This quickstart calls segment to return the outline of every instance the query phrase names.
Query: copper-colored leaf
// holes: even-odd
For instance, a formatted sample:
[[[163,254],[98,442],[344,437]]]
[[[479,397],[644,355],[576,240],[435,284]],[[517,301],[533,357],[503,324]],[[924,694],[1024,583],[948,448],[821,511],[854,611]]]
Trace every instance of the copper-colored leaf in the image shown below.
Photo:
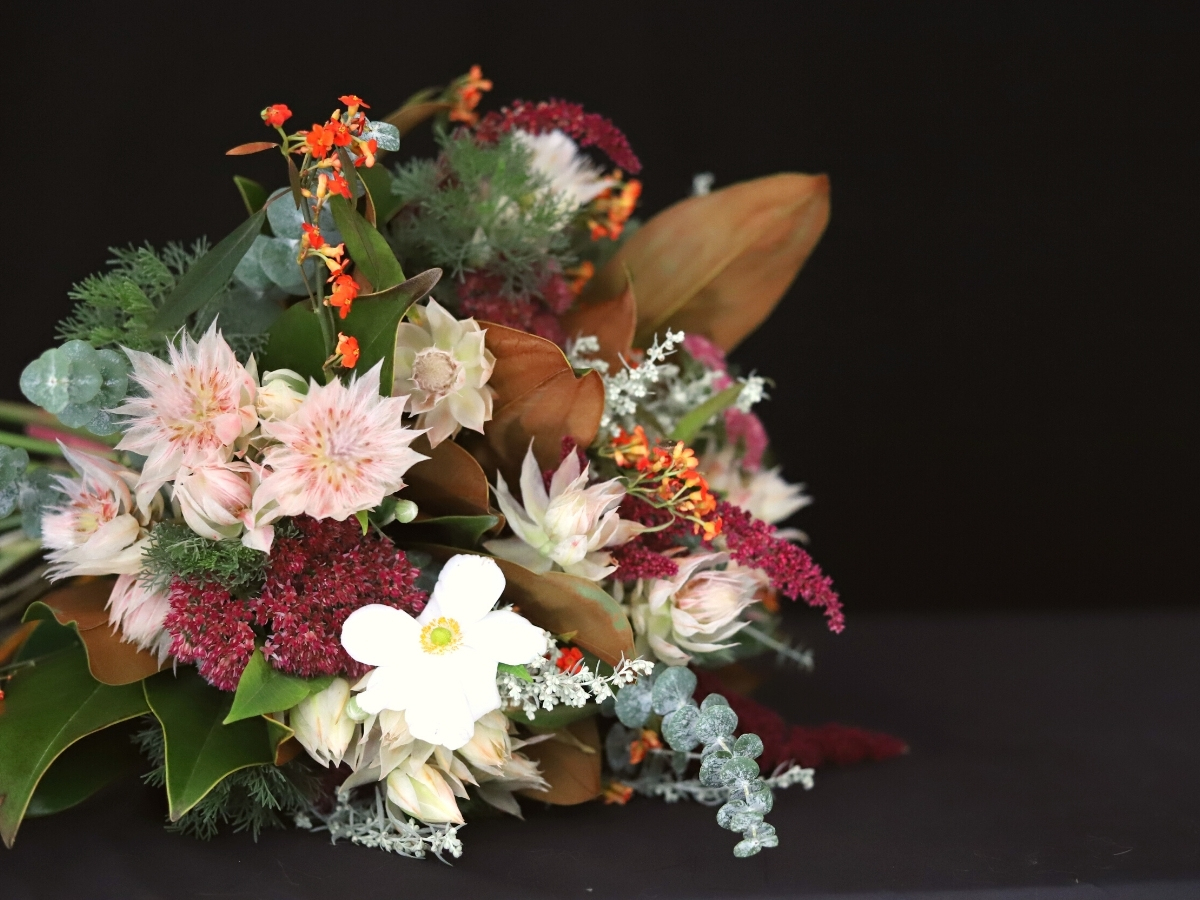
[[[279,147],[277,142],[258,141],[245,143],[234,147],[227,151],[225,155],[234,156],[248,155]]]
[[[518,399],[553,376],[565,371],[571,371],[571,366],[560,348],[550,340],[513,328],[488,322],[479,322],[485,330],[485,346],[496,358],[495,367],[488,383],[496,393],[494,407],[501,407]]]
[[[600,347],[599,358],[608,363],[611,372],[620,371],[622,357],[628,359],[635,334],[637,322],[637,305],[631,283],[623,292],[611,299],[577,304],[563,317],[562,323],[568,335],[573,338],[583,335],[591,335],[597,337]]]
[[[401,499],[415,502],[421,514],[431,516],[472,516],[489,514],[489,487],[487,479],[480,465],[470,453],[453,441],[444,441],[432,449],[424,434],[412,443],[412,449],[430,458],[410,467],[405,476],[406,486],[400,494]]]
[[[122,640],[120,634],[109,625],[106,604],[115,581],[107,578],[91,578],[79,580],[59,590],[53,591],[31,607],[31,614],[37,615],[40,607],[45,607],[61,625],[74,624],[87,652],[89,670],[96,680],[106,685],[124,685],[139,681],[163,669],[155,655]]]
[[[384,120],[396,127],[402,136],[424,121],[443,111],[447,111],[453,108],[453,103],[430,101],[410,104],[404,106],[387,116]]]
[[[518,793],[528,798],[558,805],[573,805],[589,801],[599,796],[602,790],[600,741],[595,717],[590,717],[570,724],[549,739],[525,747],[522,752],[538,763],[542,775],[550,785],[547,791],[523,790]]]
[[[38,622],[32,621],[21,625],[0,643],[0,667],[7,665],[12,659],[38,624]]]
[[[633,655],[634,640],[631,626],[619,604],[594,582],[577,576],[561,573],[538,574],[507,560],[496,558],[496,562],[505,576],[504,602],[513,604],[521,614],[534,624],[556,635],[572,634],[572,642],[611,665],[616,665],[622,657],[629,658]],[[456,554],[470,552],[439,545],[419,544],[415,547],[443,561]]]
[[[637,293],[638,321],[635,343],[642,347],[666,327],[704,334],[726,349],[731,349],[761,324],[777,304],[816,245],[828,221],[830,205],[828,176],[785,173],[736,184],[703,196],[690,197],[665,210],[637,231],[586,287],[582,299],[589,302],[617,296],[626,288],[627,271]]]

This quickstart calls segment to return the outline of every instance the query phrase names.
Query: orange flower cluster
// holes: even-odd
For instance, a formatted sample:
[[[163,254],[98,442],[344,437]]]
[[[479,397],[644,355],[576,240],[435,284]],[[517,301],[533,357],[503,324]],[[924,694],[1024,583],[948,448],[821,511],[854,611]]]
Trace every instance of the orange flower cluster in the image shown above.
[[[280,128],[285,121],[292,117],[292,113],[286,104],[273,104],[262,110],[260,114],[265,124],[271,127]]]
[[[344,148],[355,155],[354,166],[373,166],[378,149],[376,138],[363,139],[368,121],[362,110],[370,106],[355,95],[345,95],[338,98],[347,107],[344,114],[342,110],[335,110],[324,124],[315,124],[307,131],[296,132],[305,140],[294,152],[310,154],[320,168],[326,163],[334,170],[341,170],[341,164],[337,149]],[[337,177],[342,178],[339,171]]]
[[[333,284],[332,294],[325,300],[326,305],[338,308],[340,319],[345,319],[351,310],[353,302],[358,296],[360,291],[359,286],[353,277],[345,273],[345,268],[351,262],[342,243],[332,247],[324,238],[318,226],[303,223],[300,250],[298,262],[310,257],[318,257],[328,268],[330,275],[326,281]]]
[[[620,805],[625,805],[631,798],[633,794],[633,788],[618,781],[610,781],[606,787],[603,794],[603,802],[607,805],[615,804]]]
[[[596,240],[606,237],[612,240],[618,240],[640,197],[642,186],[639,180],[632,180],[625,183],[608,188],[591,203],[588,221],[591,231],[591,239]],[[614,172],[614,177],[619,181],[622,177],[622,173],[619,169]]]
[[[492,81],[482,78],[482,71],[480,65],[473,65],[468,74],[455,81],[450,87],[451,101],[454,105],[448,114],[450,120],[473,126],[480,119],[476,109],[482,98],[483,92],[490,91],[493,86]]]
[[[564,274],[570,278],[570,289],[575,296],[579,296],[589,281],[594,277],[595,271],[595,265],[590,261],[584,260],[577,266],[566,270]]]
[[[577,668],[583,660],[583,654],[577,647],[567,647],[561,651],[556,663],[556,667],[559,671],[569,674]]]
[[[338,337],[338,342],[335,351],[335,356],[341,356],[340,365],[346,368],[354,368],[357,364],[360,354],[360,350],[358,342],[356,338],[339,332]]]
[[[633,740],[629,747],[630,763],[634,765],[640,764],[651,749],[662,749],[663,745],[657,733],[650,729],[643,729],[640,738]]]
[[[667,448],[650,441],[639,424],[631,434],[622,430],[612,443],[609,454],[619,468],[632,470],[638,474],[627,484],[627,492],[657,508],[669,510],[673,516],[692,522],[694,533],[702,534],[705,541],[711,540],[722,532],[722,518],[716,514],[717,501],[704,477],[698,471],[699,461],[694,452],[681,441]]]

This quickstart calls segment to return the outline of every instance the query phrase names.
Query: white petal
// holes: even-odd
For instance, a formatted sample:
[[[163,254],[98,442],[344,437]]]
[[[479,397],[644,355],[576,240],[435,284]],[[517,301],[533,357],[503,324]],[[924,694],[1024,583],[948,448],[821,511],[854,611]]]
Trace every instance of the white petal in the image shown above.
[[[484,542],[484,547],[495,556],[518,564],[538,574],[544,574],[552,569],[553,563],[549,558],[540,554],[537,550],[516,536],[512,538],[496,539]]]
[[[523,461],[520,479],[520,485],[522,493],[522,501],[525,509],[533,521],[540,523],[545,515],[549,500],[540,469],[533,453],[532,440]]]
[[[496,682],[497,668],[497,660],[490,653],[480,652],[469,641],[454,654],[454,661],[459,670],[460,685],[465,696],[474,722],[490,712],[500,709],[501,701]],[[484,621],[471,626],[472,630],[478,629],[487,620],[486,616]]]
[[[413,677],[412,666],[390,665],[375,669],[370,675],[367,688],[355,696],[359,705],[366,713],[376,714],[384,710],[401,710],[407,708],[419,688],[419,681]]]
[[[381,666],[396,662],[410,652],[416,652],[415,644],[419,639],[420,629],[416,620],[403,611],[379,604],[371,604],[353,611],[342,626],[341,639],[342,646],[353,659],[366,665]]]
[[[422,624],[440,616],[455,618],[464,627],[481,619],[492,609],[504,590],[505,582],[503,574],[495,562],[488,557],[460,553],[447,561],[439,576],[429,602],[418,621]]]
[[[545,632],[521,616],[509,610],[497,610],[488,614],[480,621],[464,629],[464,643],[490,659],[512,665],[522,665],[547,652]]]
[[[416,738],[434,744],[441,744],[452,750],[463,746],[472,739],[474,732],[474,721],[466,695],[454,669],[430,666],[426,670],[426,684],[415,695],[406,710],[406,721],[411,734]]]
[[[448,407],[455,420],[464,427],[482,434],[485,422],[489,417],[484,399],[479,390],[470,387],[466,387],[451,395],[447,400]]]

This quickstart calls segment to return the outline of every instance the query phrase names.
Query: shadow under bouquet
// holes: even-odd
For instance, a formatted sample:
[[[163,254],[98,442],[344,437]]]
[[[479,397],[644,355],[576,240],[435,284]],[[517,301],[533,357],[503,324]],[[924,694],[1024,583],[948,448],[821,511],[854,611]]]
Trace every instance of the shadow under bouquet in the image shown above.
[[[786,173],[711,191],[711,177],[697,176],[693,195],[639,225],[639,160],[611,122],[568,102],[519,103],[482,115],[476,109],[490,85],[476,68],[444,89],[425,90],[379,120],[359,97],[344,96],[328,121],[291,133],[285,104],[261,111],[272,137],[228,152],[282,154],[278,189],[236,177],[248,218],[219,243],[114,249],[110,268],[75,285],[60,343],[25,368],[20,389],[33,405],[4,404],[0,417],[21,427],[0,433],[1,611],[25,616],[0,645],[0,833],[11,846],[22,818],[63,810],[132,771],[166,789],[171,827],[208,837],[223,825],[253,831],[286,823],[409,856],[460,855],[463,822],[492,810],[520,816],[519,798],[555,804],[627,801],[633,793],[716,805],[718,824],[741,835],[733,853],[746,857],[779,843],[767,817],[777,788],[811,786],[820,735],[791,728],[769,710],[721,689],[712,672],[765,652],[811,666],[779,629],[780,598],[808,603],[840,632],[843,611],[829,580],[781,523],[809,499],[768,464],[768,438],[752,407],[764,398],[765,379],[737,372],[725,355],[769,315],[818,241],[830,212],[826,177]],[[896,740],[845,728],[835,736],[853,757],[898,753]],[[438,155],[389,165],[406,131],[432,126]]]

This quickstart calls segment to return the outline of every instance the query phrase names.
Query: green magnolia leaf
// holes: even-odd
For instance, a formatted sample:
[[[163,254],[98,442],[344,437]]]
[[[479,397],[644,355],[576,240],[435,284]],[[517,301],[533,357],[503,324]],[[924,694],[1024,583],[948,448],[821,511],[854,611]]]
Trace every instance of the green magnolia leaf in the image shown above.
[[[57,621],[50,619],[39,622],[22,644],[14,656],[12,661],[19,662],[38,659],[72,647],[82,648],[82,642],[77,632],[73,627],[60,625]]]
[[[238,263],[261,232],[266,213],[265,208],[253,214],[196,262],[184,275],[160,308],[151,328],[158,332],[172,332],[184,324],[189,316],[199,309],[225,287]]]
[[[146,713],[148,708],[140,685],[108,686],[95,681],[89,674],[86,657],[80,647],[41,658],[35,665],[18,671],[6,687],[5,707],[0,717],[0,835],[6,845],[11,846],[38,782],[57,757],[77,740],[108,726]]]
[[[144,764],[131,738],[131,729],[125,726],[113,726],[94,733],[74,743],[58,757],[39,782],[26,811],[26,818],[49,815],[77,805],[116,779],[134,774],[141,770]]]
[[[376,363],[383,361],[380,376],[381,391],[391,395],[393,379],[393,361],[397,337],[397,327],[410,306],[428,293],[440,278],[441,269],[432,269],[376,293],[361,296],[355,301],[347,318],[336,323],[338,330],[356,338],[359,344],[360,356],[355,368],[357,372],[368,372]]]
[[[343,197],[333,196],[329,202],[337,227],[341,233],[349,255],[370,282],[377,293],[399,284],[405,280],[403,271],[393,252],[381,234]]]
[[[253,215],[263,208],[269,195],[266,189],[259,183],[243,176],[234,176],[233,180],[247,210],[247,215]]]
[[[265,721],[261,717],[223,724],[233,702],[233,696],[206,683],[193,667],[180,668],[178,675],[163,672],[143,682],[146,700],[163,727],[166,751],[166,783],[171,821],[177,821],[230,773],[251,766],[275,763],[275,749]]]
[[[465,549],[476,549],[484,535],[493,530],[501,521],[496,515],[461,516],[443,516],[412,523],[403,532],[403,538],[442,544]]]
[[[360,169],[358,173],[361,180],[367,188],[376,212],[376,227],[381,229],[403,205],[403,200],[392,192],[392,179],[386,168],[379,163],[374,166]]]
[[[288,710],[312,694],[323,690],[333,682],[333,676],[303,678],[281,672],[270,665],[259,648],[252,655],[237,685],[231,709],[222,722],[226,725],[257,716]]]
[[[497,665],[498,672],[504,672],[512,675],[528,683],[533,683],[533,678],[524,665],[513,665],[500,662]]]
[[[290,307],[281,314],[268,331],[268,344],[260,364],[261,372],[284,368],[293,370],[306,379],[313,379],[320,383],[324,382],[323,366],[326,356],[320,323],[307,302],[299,302]]]
[[[550,710],[539,709],[533,718],[529,718],[522,709],[505,709],[504,713],[509,719],[529,726],[536,731],[556,731],[572,723],[599,714],[599,704],[589,702],[581,707],[568,706],[560,703]]]
[[[708,423],[716,415],[736,403],[743,386],[739,383],[730,386],[713,396],[703,403],[691,410],[680,419],[671,435],[671,440],[689,443]]]

